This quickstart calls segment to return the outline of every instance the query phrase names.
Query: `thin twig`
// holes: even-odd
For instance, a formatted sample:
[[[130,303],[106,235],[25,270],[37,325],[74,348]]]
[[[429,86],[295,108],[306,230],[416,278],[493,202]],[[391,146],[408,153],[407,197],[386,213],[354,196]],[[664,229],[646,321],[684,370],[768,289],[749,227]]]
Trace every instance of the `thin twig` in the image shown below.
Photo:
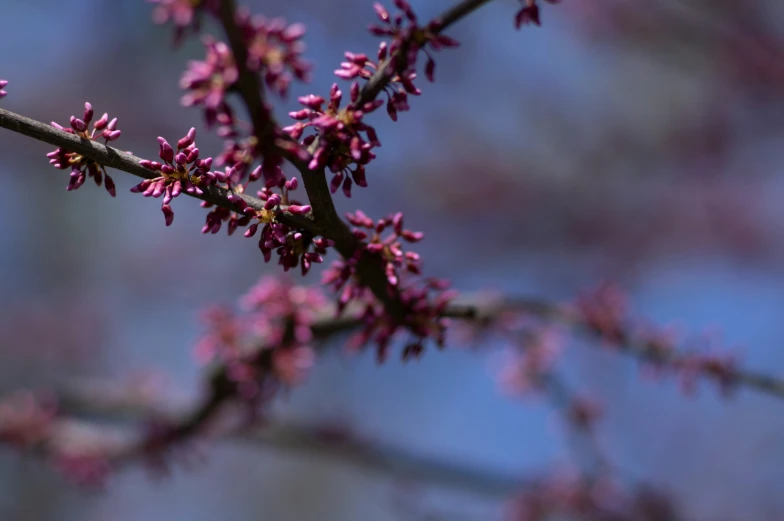
[[[301,454],[328,457],[384,476],[403,481],[415,481],[484,495],[503,497],[513,493],[522,480],[513,476],[482,470],[436,458],[417,454],[386,443],[357,436],[349,430],[327,426],[311,426],[266,419],[262,425],[244,429],[234,429],[219,438],[247,442]],[[166,410],[172,419],[189,417],[188,407],[176,400],[167,400],[159,394],[154,401],[139,400],[135,405],[116,395],[117,401],[96,398],[95,391],[101,389],[107,391],[103,396],[111,395],[114,382],[87,382],[87,386],[77,381],[63,388],[60,393],[61,412],[100,417],[104,421],[113,419],[128,420],[148,417]],[[113,443],[113,456],[109,458],[115,465],[129,462],[131,456],[144,441],[135,439],[127,429],[108,430],[113,438],[126,441]],[[86,425],[84,431],[97,432],[98,427],[85,421],[69,420],[70,424]]]

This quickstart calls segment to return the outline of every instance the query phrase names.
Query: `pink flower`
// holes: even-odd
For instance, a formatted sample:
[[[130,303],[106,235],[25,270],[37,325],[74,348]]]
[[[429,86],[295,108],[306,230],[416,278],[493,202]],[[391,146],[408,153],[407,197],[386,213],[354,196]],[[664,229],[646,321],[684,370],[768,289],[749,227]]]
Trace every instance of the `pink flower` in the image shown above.
[[[200,16],[202,9],[212,13],[216,12],[219,0],[147,0],[150,2],[156,4],[152,12],[153,21],[157,24],[173,23],[175,27],[174,36],[174,44],[178,46],[188,29],[197,33],[200,29]]]
[[[515,26],[518,30],[523,25],[531,23],[539,26],[541,25],[540,14],[540,9],[537,0],[520,0],[524,4],[515,16]],[[557,3],[561,0],[544,0],[551,4]]]
[[[92,160],[74,152],[70,152],[62,148],[58,148],[48,154],[50,164],[59,169],[71,169],[71,177],[66,190],[70,191],[78,189],[85,181],[87,177],[92,177],[98,186],[104,185],[106,190],[112,197],[116,197],[116,189],[113,181],[106,171],[104,166],[99,164]],[[105,145],[119,138],[122,132],[117,129],[117,118],[110,120],[105,112],[102,117],[93,123],[93,129],[88,131],[88,126],[92,121],[94,114],[92,105],[86,101],[83,120],[71,115],[70,122],[71,128],[65,128],[53,121],[51,125],[58,129],[92,141],[103,137]]]
[[[188,67],[180,79],[180,87],[187,92],[181,97],[181,102],[185,107],[196,106],[203,106],[207,128],[211,127],[217,122],[222,121],[226,123],[234,121],[231,110],[225,98],[228,91],[235,86],[238,76],[238,72],[228,45],[208,36],[202,40],[207,49],[204,61],[194,60],[190,61]]]
[[[305,25],[298,23],[288,25],[283,18],[267,19],[261,16],[251,17],[248,11],[241,10],[237,14],[237,21],[247,43],[248,57],[247,65],[250,70],[259,73],[268,88],[282,97],[287,96],[289,87],[293,79],[305,82],[310,81],[311,64],[302,59],[306,46],[301,40],[305,33]]]
[[[299,122],[283,129],[294,139],[299,139],[307,128],[313,128],[317,132],[306,137],[302,142],[305,147],[310,146],[318,137],[318,145],[313,154],[309,164],[311,170],[328,167],[334,174],[331,184],[332,194],[342,185],[344,195],[350,197],[353,182],[362,187],[368,186],[365,176],[365,166],[377,156],[371,151],[373,147],[380,146],[375,129],[363,122],[364,115],[377,109],[381,103],[369,103],[358,109],[351,107],[340,108],[342,94],[337,85],[333,83],[328,104],[321,96],[310,95],[301,97],[297,100],[306,108],[289,114]],[[359,88],[352,88],[352,102],[357,98]]]
[[[161,209],[165,217],[166,226],[172,225],[174,215],[170,202],[184,191],[189,194],[199,195],[203,194],[202,187],[213,185],[218,181],[225,181],[220,173],[208,171],[212,164],[212,158],[199,159],[200,150],[195,146],[195,128],[191,128],[187,134],[178,141],[176,150],[162,137],[158,137],[159,147],[159,156],[164,162],[144,160],[140,161],[141,165],[154,172],[161,174],[157,177],[144,180],[130,190],[134,193],[141,193],[146,197],[163,197]]]

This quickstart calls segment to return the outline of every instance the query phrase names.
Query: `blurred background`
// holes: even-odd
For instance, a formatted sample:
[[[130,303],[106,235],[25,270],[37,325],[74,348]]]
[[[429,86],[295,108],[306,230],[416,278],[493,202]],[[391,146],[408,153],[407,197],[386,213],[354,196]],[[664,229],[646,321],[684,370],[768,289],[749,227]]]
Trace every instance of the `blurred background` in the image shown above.
[[[368,175],[369,187],[336,199],[341,212],[361,208],[374,218],[402,209],[408,227],[427,234],[419,247],[426,273],[449,278],[459,290],[501,289],[509,294],[563,300],[610,278],[629,292],[636,313],[696,336],[710,334],[723,349],[737,349],[746,366],[775,374],[783,372],[784,294],[784,177],[780,176],[784,120],[784,4],[770,0],[746,3],[727,0],[575,1],[542,6],[543,27],[512,28],[518,1],[498,0],[448,31],[463,46],[438,55],[436,78],[395,124],[380,112],[373,120],[384,146]],[[115,171],[116,200],[90,182],[67,194],[68,173],[50,168],[44,155],[53,148],[3,130],[0,140],[0,358],[0,392],[55,387],[65,378],[100,376],[122,381],[154,375],[182,394],[199,389],[201,371],[191,349],[199,334],[198,310],[214,303],[231,303],[263,274],[279,271],[264,264],[253,239],[200,234],[206,212],[185,197],[174,201],[175,224],[165,228],[158,202],[128,193],[137,180]],[[102,494],[81,490],[33,458],[5,448],[0,454],[0,520],[106,521],[248,519],[312,521],[409,520],[428,513],[466,520],[502,516],[501,499],[415,485],[416,512],[401,507],[400,494],[416,483],[400,483],[336,460],[273,451],[261,446],[226,443],[210,448],[204,463],[160,481],[135,466],[119,474]],[[675,383],[642,381],[635,361],[587,346],[576,346],[565,354],[568,382],[600,401],[606,414],[597,428],[605,455],[634,476],[670,491],[685,519],[774,519],[783,516],[784,404],[745,390],[724,401],[711,385],[685,399]],[[180,108],[178,80],[188,60],[203,58],[203,45],[191,37],[179,50],[171,47],[171,28],[152,25],[151,6],[141,0],[3,1],[0,77],[10,81],[2,107],[42,121],[65,124],[86,102],[118,119],[124,135],[116,145],[148,159],[157,155],[156,135],[175,141],[196,125],[200,150],[217,156],[222,142],[204,131],[199,111]],[[500,393],[492,356],[462,350],[428,351],[419,363],[377,366],[371,353],[357,358],[324,356],[309,383],[275,404],[283,418],[345,422],[363,435],[419,454],[502,475],[522,476],[569,461],[567,441],[546,401],[516,399]],[[308,58],[316,64],[312,85],[295,85],[290,100],[276,106],[282,122],[299,94],[326,94],[345,50],[374,54],[378,42],[364,29],[375,18],[368,0],[243,1],[255,12],[307,24]],[[446,0],[412,1],[420,18],[430,19],[453,3]]]

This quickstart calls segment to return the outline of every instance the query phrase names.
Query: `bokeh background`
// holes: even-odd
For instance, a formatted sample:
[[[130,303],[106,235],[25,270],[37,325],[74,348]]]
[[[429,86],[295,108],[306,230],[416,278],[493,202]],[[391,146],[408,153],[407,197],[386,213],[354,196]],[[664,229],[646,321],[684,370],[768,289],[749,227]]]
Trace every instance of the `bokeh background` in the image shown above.
[[[543,6],[543,28],[512,29],[518,2],[498,0],[449,31],[463,46],[438,55],[437,79],[395,124],[379,113],[374,120],[384,146],[368,175],[370,187],[338,200],[340,210],[362,208],[374,218],[403,209],[409,227],[427,233],[419,248],[427,273],[450,278],[461,291],[499,288],[510,294],[564,300],[606,278],[620,282],[639,314],[739,352],[747,366],[775,374],[783,372],[784,302],[784,179],[781,175],[784,110],[784,6],[772,0],[745,3],[726,0],[576,1]],[[65,378],[99,376],[124,381],[156,375],[183,395],[199,389],[201,371],[191,351],[199,333],[198,310],[216,302],[231,303],[272,266],[265,266],[253,240],[200,234],[205,212],[192,200],[175,200],[176,222],[166,229],[157,202],[128,193],[136,180],[116,172],[117,199],[88,183],[75,193],[65,193],[68,174],[47,166],[48,146],[5,131],[0,133],[0,391],[55,387]],[[470,519],[501,516],[500,500],[394,481],[335,460],[227,443],[211,448],[203,464],[160,481],[137,467],[123,471],[101,495],[81,490],[34,459],[6,449],[0,456],[0,518],[5,520],[124,521],[251,519],[314,521],[411,519],[424,514]],[[604,452],[623,469],[672,493],[686,519],[776,519],[784,515],[781,402],[744,391],[725,401],[710,386],[685,399],[674,382],[643,382],[633,360],[579,345],[565,354],[568,381],[602,403],[606,413],[598,428]],[[0,77],[11,81],[3,107],[39,120],[65,122],[89,100],[97,112],[118,116],[123,135],[118,145],[146,158],[157,155],[156,135],[177,140],[192,126],[203,129],[199,112],[180,108],[177,82],[187,60],[204,56],[198,39],[173,50],[170,28],[151,24],[151,6],[141,0],[2,1]],[[276,404],[282,418],[346,422],[363,435],[424,455],[504,475],[523,475],[569,461],[566,439],[546,402],[504,396],[493,371],[492,355],[463,351],[429,352],[419,363],[376,365],[372,355],[349,359],[333,354],[322,359],[311,381]],[[307,24],[308,57],[316,64],[312,85],[295,85],[291,96],[327,92],[344,50],[374,52],[377,42],[364,29],[374,16],[367,0],[243,2],[257,12]],[[412,1],[421,18],[431,18],[452,3],[447,0]],[[200,130],[199,149],[216,156],[221,141]],[[412,512],[401,507],[411,488],[421,502]],[[278,104],[281,120],[294,104]]]

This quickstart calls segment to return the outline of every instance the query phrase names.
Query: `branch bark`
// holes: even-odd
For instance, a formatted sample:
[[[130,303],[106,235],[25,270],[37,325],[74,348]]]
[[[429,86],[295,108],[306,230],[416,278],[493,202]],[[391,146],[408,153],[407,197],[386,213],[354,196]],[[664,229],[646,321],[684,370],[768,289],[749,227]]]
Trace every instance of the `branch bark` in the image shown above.
[[[122,171],[138,177],[147,179],[154,178],[157,174],[142,166],[139,158],[134,155],[109,146],[62,131],[52,126],[15,113],[0,107],[0,127],[67,150],[78,153],[102,165]],[[213,186],[203,187],[204,195],[193,195],[183,192],[183,194],[229,209],[236,210],[235,205],[228,200],[230,192],[224,188]],[[284,211],[277,217],[280,221],[295,228],[306,230],[315,234],[319,234],[314,220],[306,216],[292,214],[286,211],[284,206]],[[260,210],[264,208],[264,201],[246,194],[233,194],[239,196],[253,209]]]

